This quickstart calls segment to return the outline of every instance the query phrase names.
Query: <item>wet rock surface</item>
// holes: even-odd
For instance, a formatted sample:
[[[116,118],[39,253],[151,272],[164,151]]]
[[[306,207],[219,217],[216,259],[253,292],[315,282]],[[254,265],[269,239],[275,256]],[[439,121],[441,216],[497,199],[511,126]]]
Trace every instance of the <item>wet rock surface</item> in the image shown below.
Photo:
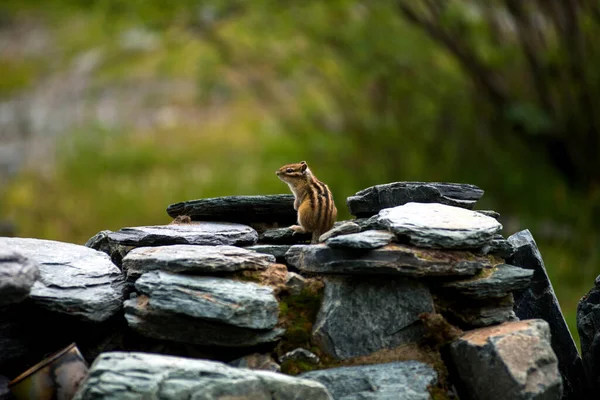
[[[454,248],[471,249],[481,247],[489,243],[502,228],[501,224],[496,220],[479,213],[461,208],[438,204],[408,203],[401,206],[381,210],[378,217],[379,223],[398,236],[407,237],[411,244],[422,247],[439,248]]]
[[[509,264],[533,270],[534,274],[530,286],[524,291],[514,293],[515,303],[514,311],[519,319],[529,319],[538,318],[547,321],[550,327],[552,347],[559,360],[559,369],[563,378],[564,388],[564,399],[581,399],[587,397],[582,391],[585,386],[583,366],[579,354],[564,318],[557,298],[554,291],[541,256],[534,239],[529,230],[523,230],[512,235],[507,239],[515,249],[514,255],[506,260]]]
[[[484,194],[483,190],[474,185],[450,183],[418,182],[396,182],[374,186],[360,191],[353,196],[348,197],[347,204],[351,214],[360,217],[367,217],[376,214],[382,209],[399,206],[410,202],[425,203],[438,203],[470,209]]]
[[[160,246],[178,244],[211,245],[229,245],[244,246],[256,243],[258,236],[257,232],[249,226],[234,223],[222,222],[196,222],[189,224],[179,224],[123,228],[118,231],[112,232],[108,235],[109,242],[122,245],[139,247],[144,246]]]
[[[27,298],[34,283],[40,276],[39,268],[37,263],[12,250],[5,248],[0,249],[0,307],[21,302]]]
[[[534,271],[505,264],[500,264],[488,270],[484,270],[479,275],[469,279],[448,282],[441,286],[452,293],[475,299],[484,299],[505,297],[512,292],[527,289]]]
[[[395,239],[395,235],[391,232],[378,230],[370,230],[358,233],[348,234],[333,237],[326,241],[327,246],[334,248],[338,247],[342,248],[371,249],[382,247],[389,244]]]
[[[304,399],[327,400],[332,399],[324,386],[317,382],[264,371],[256,371],[245,369],[239,369],[217,362],[168,356],[163,356],[139,353],[104,353],[91,366],[88,377],[76,395],[74,400],[143,398],[147,399],[176,399],[191,398],[199,400],[226,399],[252,400],[257,399],[269,399],[292,400]]]
[[[384,348],[390,348],[409,343],[419,342],[423,334],[423,327],[418,315],[424,312],[433,312],[433,301],[431,295],[426,287],[415,281],[399,279],[358,277],[352,278],[333,277],[325,279],[325,289],[322,305],[313,328],[313,337],[327,353],[340,360],[368,354]]]
[[[26,257],[39,264],[40,277],[31,288],[30,296],[35,304],[48,310],[77,317],[83,320],[95,322],[105,321],[120,311],[123,299],[124,280],[119,269],[114,265],[106,254],[86,247],[73,244],[46,240],[18,238],[0,238],[0,247],[14,249]]]
[[[205,274],[231,272],[246,270],[263,270],[276,261],[273,255],[262,254],[249,250],[233,246],[210,246],[188,245],[171,245],[156,247],[142,247],[131,250],[123,259],[122,265],[128,279],[135,280],[144,273],[155,270],[170,272],[194,274]]]
[[[333,249],[325,245],[302,245],[292,246],[286,255],[286,259],[289,264],[304,272],[331,274],[382,274],[412,277],[469,276],[474,275],[484,268],[491,266],[489,259],[475,256],[471,253],[462,251],[442,251],[418,248],[412,246],[391,244],[378,249],[371,250],[345,249]]]
[[[352,234],[353,233],[357,233],[360,231],[360,227],[357,223],[350,221],[345,221],[338,225],[334,225],[334,227],[328,231],[322,234],[319,238],[319,242],[325,242],[327,239],[342,235]]]
[[[320,382],[328,389],[334,399],[339,400],[356,400],[360,399],[381,400],[430,400],[431,396],[428,389],[437,383],[437,374],[431,366],[417,361],[407,361],[382,364],[334,368],[304,373],[299,377]]]
[[[284,225],[290,225],[296,222],[297,214],[293,207],[294,196],[290,194],[280,194],[276,195],[240,196],[231,196],[193,200],[168,205],[167,213],[174,218],[180,215],[186,215],[197,221],[218,221],[233,222],[245,224],[257,222],[265,223],[274,222]]]
[[[175,313],[195,318],[205,319],[245,328],[258,329],[271,329],[276,325],[279,309],[272,288],[249,282],[240,282],[224,278],[197,276],[186,276],[157,271],[144,273],[136,282],[135,286],[138,292],[149,296],[149,306],[159,311]]]
[[[544,320],[525,320],[527,321],[512,322],[468,332],[450,346],[450,351],[460,382],[459,395],[461,399],[503,400],[534,399],[560,399],[562,395],[562,384],[556,356],[550,344],[550,328]],[[490,384],[490,377],[493,377],[493,384]]]

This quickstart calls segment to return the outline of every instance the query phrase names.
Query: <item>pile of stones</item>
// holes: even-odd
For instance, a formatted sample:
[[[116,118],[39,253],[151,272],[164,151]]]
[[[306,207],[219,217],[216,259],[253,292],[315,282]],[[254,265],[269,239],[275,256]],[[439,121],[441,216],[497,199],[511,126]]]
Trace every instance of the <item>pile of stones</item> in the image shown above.
[[[340,221],[314,245],[309,237],[286,228],[296,220],[292,195],[240,196],[196,200],[170,205],[166,211],[175,220],[169,225],[122,228],[98,233],[84,246],[37,239],[0,238],[0,399],[3,395],[2,375],[11,379],[50,352],[75,341],[92,368],[77,395],[78,399],[141,397],[147,398],[334,399],[388,399],[471,398],[476,399],[583,398],[583,368],[534,242],[528,230],[503,238],[497,212],[472,210],[484,191],[472,185],[439,183],[399,182],[367,188],[346,200],[354,220]]]

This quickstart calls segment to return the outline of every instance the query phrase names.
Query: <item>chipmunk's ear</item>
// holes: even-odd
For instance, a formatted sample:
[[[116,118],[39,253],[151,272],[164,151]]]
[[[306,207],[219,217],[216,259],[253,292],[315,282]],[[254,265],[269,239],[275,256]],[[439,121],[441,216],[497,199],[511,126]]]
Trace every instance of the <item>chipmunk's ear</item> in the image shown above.
[[[301,171],[304,172],[307,168],[307,163],[304,161],[302,161],[300,162],[301,166]]]

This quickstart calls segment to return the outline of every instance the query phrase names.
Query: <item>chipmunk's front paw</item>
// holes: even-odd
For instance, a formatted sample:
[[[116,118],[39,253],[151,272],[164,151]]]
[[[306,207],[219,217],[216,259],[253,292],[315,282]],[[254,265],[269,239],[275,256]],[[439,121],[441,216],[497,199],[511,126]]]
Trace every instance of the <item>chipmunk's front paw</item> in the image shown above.
[[[298,225],[293,225],[289,227],[294,233],[294,234],[299,233],[306,233],[305,229],[302,226]]]

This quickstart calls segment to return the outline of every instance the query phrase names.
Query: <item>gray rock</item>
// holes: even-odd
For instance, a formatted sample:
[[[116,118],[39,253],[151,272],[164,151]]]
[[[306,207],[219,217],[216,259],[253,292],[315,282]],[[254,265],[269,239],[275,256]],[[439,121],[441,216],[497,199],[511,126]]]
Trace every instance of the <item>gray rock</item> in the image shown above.
[[[496,233],[502,229],[502,225],[494,219],[473,211],[441,204],[408,203],[401,206],[381,210],[379,214],[379,222],[396,234],[408,237],[411,244],[422,247],[441,248],[461,248],[465,249],[481,247],[490,242]]]
[[[397,206],[412,202],[423,203],[438,203],[471,209],[478,199],[483,196],[484,191],[474,185],[450,183],[420,182],[395,182],[375,186],[362,190],[347,199],[347,204],[351,214],[360,217],[367,217],[376,214],[383,209]]]
[[[448,290],[452,293],[475,299],[484,299],[505,297],[512,292],[519,290],[523,290],[528,287],[534,271],[505,264],[494,266],[491,270],[485,270],[475,277],[465,280],[452,281],[443,284],[442,287]]]
[[[263,270],[276,261],[273,255],[261,254],[253,251],[233,246],[210,246],[188,245],[171,245],[156,247],[140,247],[132,250],[124,257],[122,265],[129,280],[135,280],[144,273],[154,270],[160,270],[169,272],[199,274],[208,274],[239,271],[244,270]]]
[[[135,286],[138,292],[145,294],[150,298],[149,305],[153,308],[160,311],[177,313],[183,315],[220,322],[235,326],[256,329],[272,329],[277,323],[279,309],[272,288],[249,282],[241,282],[223,278],[196,276],[185,276],[157,271],[153,271],[144,274],[136,281]]]
[[[95,235],[86,242],[85,246],[105,253],[109,255],[114,264],[121,268],[122,260],[128,252],[134,248],[133,246],[126,246],[109,240],[109,235],[113,232],[109,230],[103,230]]]
[[[473,276],[483,268],[492,266],[486,257],[478,257],[469,252],[463,251],[443,251],[431,249],[423,249],[405,245],[398,245],[392,244],[375,250],[335,249],[322,244],[318,245],[302,245],[292,246],[286,255],[286,259],[289,264],[304,272],[332,274],[380,274],[416,277],[465,276]]]
[[[559,369],[563,378],[564,390],[564,399],[573,400],[587,398],[582,388],[585,387],[583,366],[579,354],[564,318],[558,301],[547,273],[540,253],[534,239],[528,229],[511,235],[508,240],[515,249],[514,255],[507,259],[508,263],[520,267],[535,270],[530,286],[524,291],[515,293],[515,305],[514,310],[518,318],[523,319],[539,318],[547,321],[550,327],[552,347],[559,360]]]
[[[515,250],[511,243],[501,235],[497,234],[485,245],[476,252],[484,255],[490,254],[499,257],[503,259],[507,259],[513,256]]]
[[[600,389],[600,352],[600,276],[595,279],[595,286],[584,296],[580,300],[577,307],[577,328],[579,333],[581,346],[581,351],[584,369],[589,383],[590,393],[597,393]]]
[[[314,365],[319,365],[320,361],[319,357],[315,354],[303,348],[298,348],[286,353],[279,358],[280,362],[283,363],[289,360],[296,361],[300,361]]]
[[[409,343],[419,342],[423,334],[423,327],[418,315],[424,312],[433,312],[433,300],[427,288],[415,281],[398,279],[357,277],[349,278],[326,278],[324,297],[313,328],[313,337],[323,350],[338,359],[345,359],[368,354],[384,348],[390,348]]]
[[[227,399],[246,400],[263,399],[296,400],[304,399],[327,400],[332,399],[324,386],[317,382],[265,371],[256,371],[231,367],[221,363],[212,361],[139,353],[113,353],[102,353],[91,366],[88,377],[76,395],[74,400],[111,399],[119,400],[136,399],[154,400],[165,399],[189,399],[202,400]]]
[[[262,370],[274,372],[280,372],[280,367],[270,355],[268,354],[253,353],[253,354],[248,355],[232,361],[227,364],[237,368],[243,368],[255,370]]]
[[[264,244],[263,244],[259,244],[255,245],[246,247],[246,249],[254,251],[258,253],[267,254],[274,256],[277,262],[281,263],[285,263],[285,255],[291,246],[291,245]]]
[[[385,230],[388,228],[382,224],[379,219],[379,215],[376,214],[368,218],[358,218],[353,221],[360,227],[360,231],[375,230]]]
[[[325,242],[330,238],[342,235],[357,233],[360,231],[360,227],[357,223],[350,221],[346,221],[342,223],[335,226],[331,229],[323,234],[319,237],[319,242]]]
[[[259,235],[259,239],[261,243],[281,244],[285,244],[290,245],[301,243],[306,243],[311,241],[312,235],[309,233],[297,233],[288,227],[283,228],[270,229],[266,230]]]
[[[120,311],[124,297],[124,281],[120,270],[114,265],[106,254],[83,246],[67,243],[46,240],[22,238],[0,238],[0,247],[13,249],[39,264],[40,277],[31,288],[30,297],[38,305],[49,310],[78,317],[84,320],[95,322],[105,321]]]
[[[500,400],[561,399],[562,387],[557,358],[550,345],[550,330],[548,324],[540,319],[506,323],[497,326],[470,331],[450,345],[450,354],[461,384],[459,392],[460,399]]]
[[[293,207],[294,196],[290,194],[280,194],[276,195],[244,196],[231,196],[193,200],[169,205],[166,212],[174,218],[180,215],[190,216],[192,220],[207,221],[223,221],[247,224],[252,223],[278,223],[282,225],[290,225],[296,222],[297,214]]]
[[[307,279],[296,273],[292,272],[288,272],[286,279],[286,286],[288,290],[291,295],[299,295],[306,287],[308,283]]]
[[[161,340],[207,346],[215,346],[231,348],[248,347],[277,342],[283,335],[286,330],[277,328],[268,330],[259,330],[236,327],[228,324],[191,317],[171,312],[162,311],[155,309],[149,305],[148,297],[142,295],[124,302],[125,318],[130,328],[143,336]]]
[[[320,382],[325,385],[335,400],[430,400],[431,396],[428,390],[430,386],[436,386],[438,379],[437,374],[431,366],[417,361],[406,361],[381,364],[334,368],[303,373],[300,377]]]
[[[343,235],[334,237],[327,240],[326,243],[329,247],[351,248],[362,249],[373,249],[385,246],[395,240],[395,236],[392,232],[377,230],[369,230],[363,232]]]
[[[477,212],[487,216],[491,217],[495,219],[499,219],[501,215],[499,214],[501,213],[491,210],[474,210]]]
[[[177,224],[139,227],[123,228],[118,231],[108,234],[109,241],[116,244],[139,247],[144,246],[160,246],[178,244],[211,245],[229,245],[244,246],[256,243],[258,236],[257,232],[248,226],[233,223],[221,222],[196,222],[189,224]]]
[[[10,249],[0,249],[0,307],[21,302],[27,298],[34,283],[40,276],[38,265],[37,263]]]
[[[514,302],[512,293],[502,298],[476,301],[461,298],[449,300],[438,297],[436,305],[441,309],[449,321],[464,329],[469,329],[496,325],[505,322],[518,320],[513,310]]]

